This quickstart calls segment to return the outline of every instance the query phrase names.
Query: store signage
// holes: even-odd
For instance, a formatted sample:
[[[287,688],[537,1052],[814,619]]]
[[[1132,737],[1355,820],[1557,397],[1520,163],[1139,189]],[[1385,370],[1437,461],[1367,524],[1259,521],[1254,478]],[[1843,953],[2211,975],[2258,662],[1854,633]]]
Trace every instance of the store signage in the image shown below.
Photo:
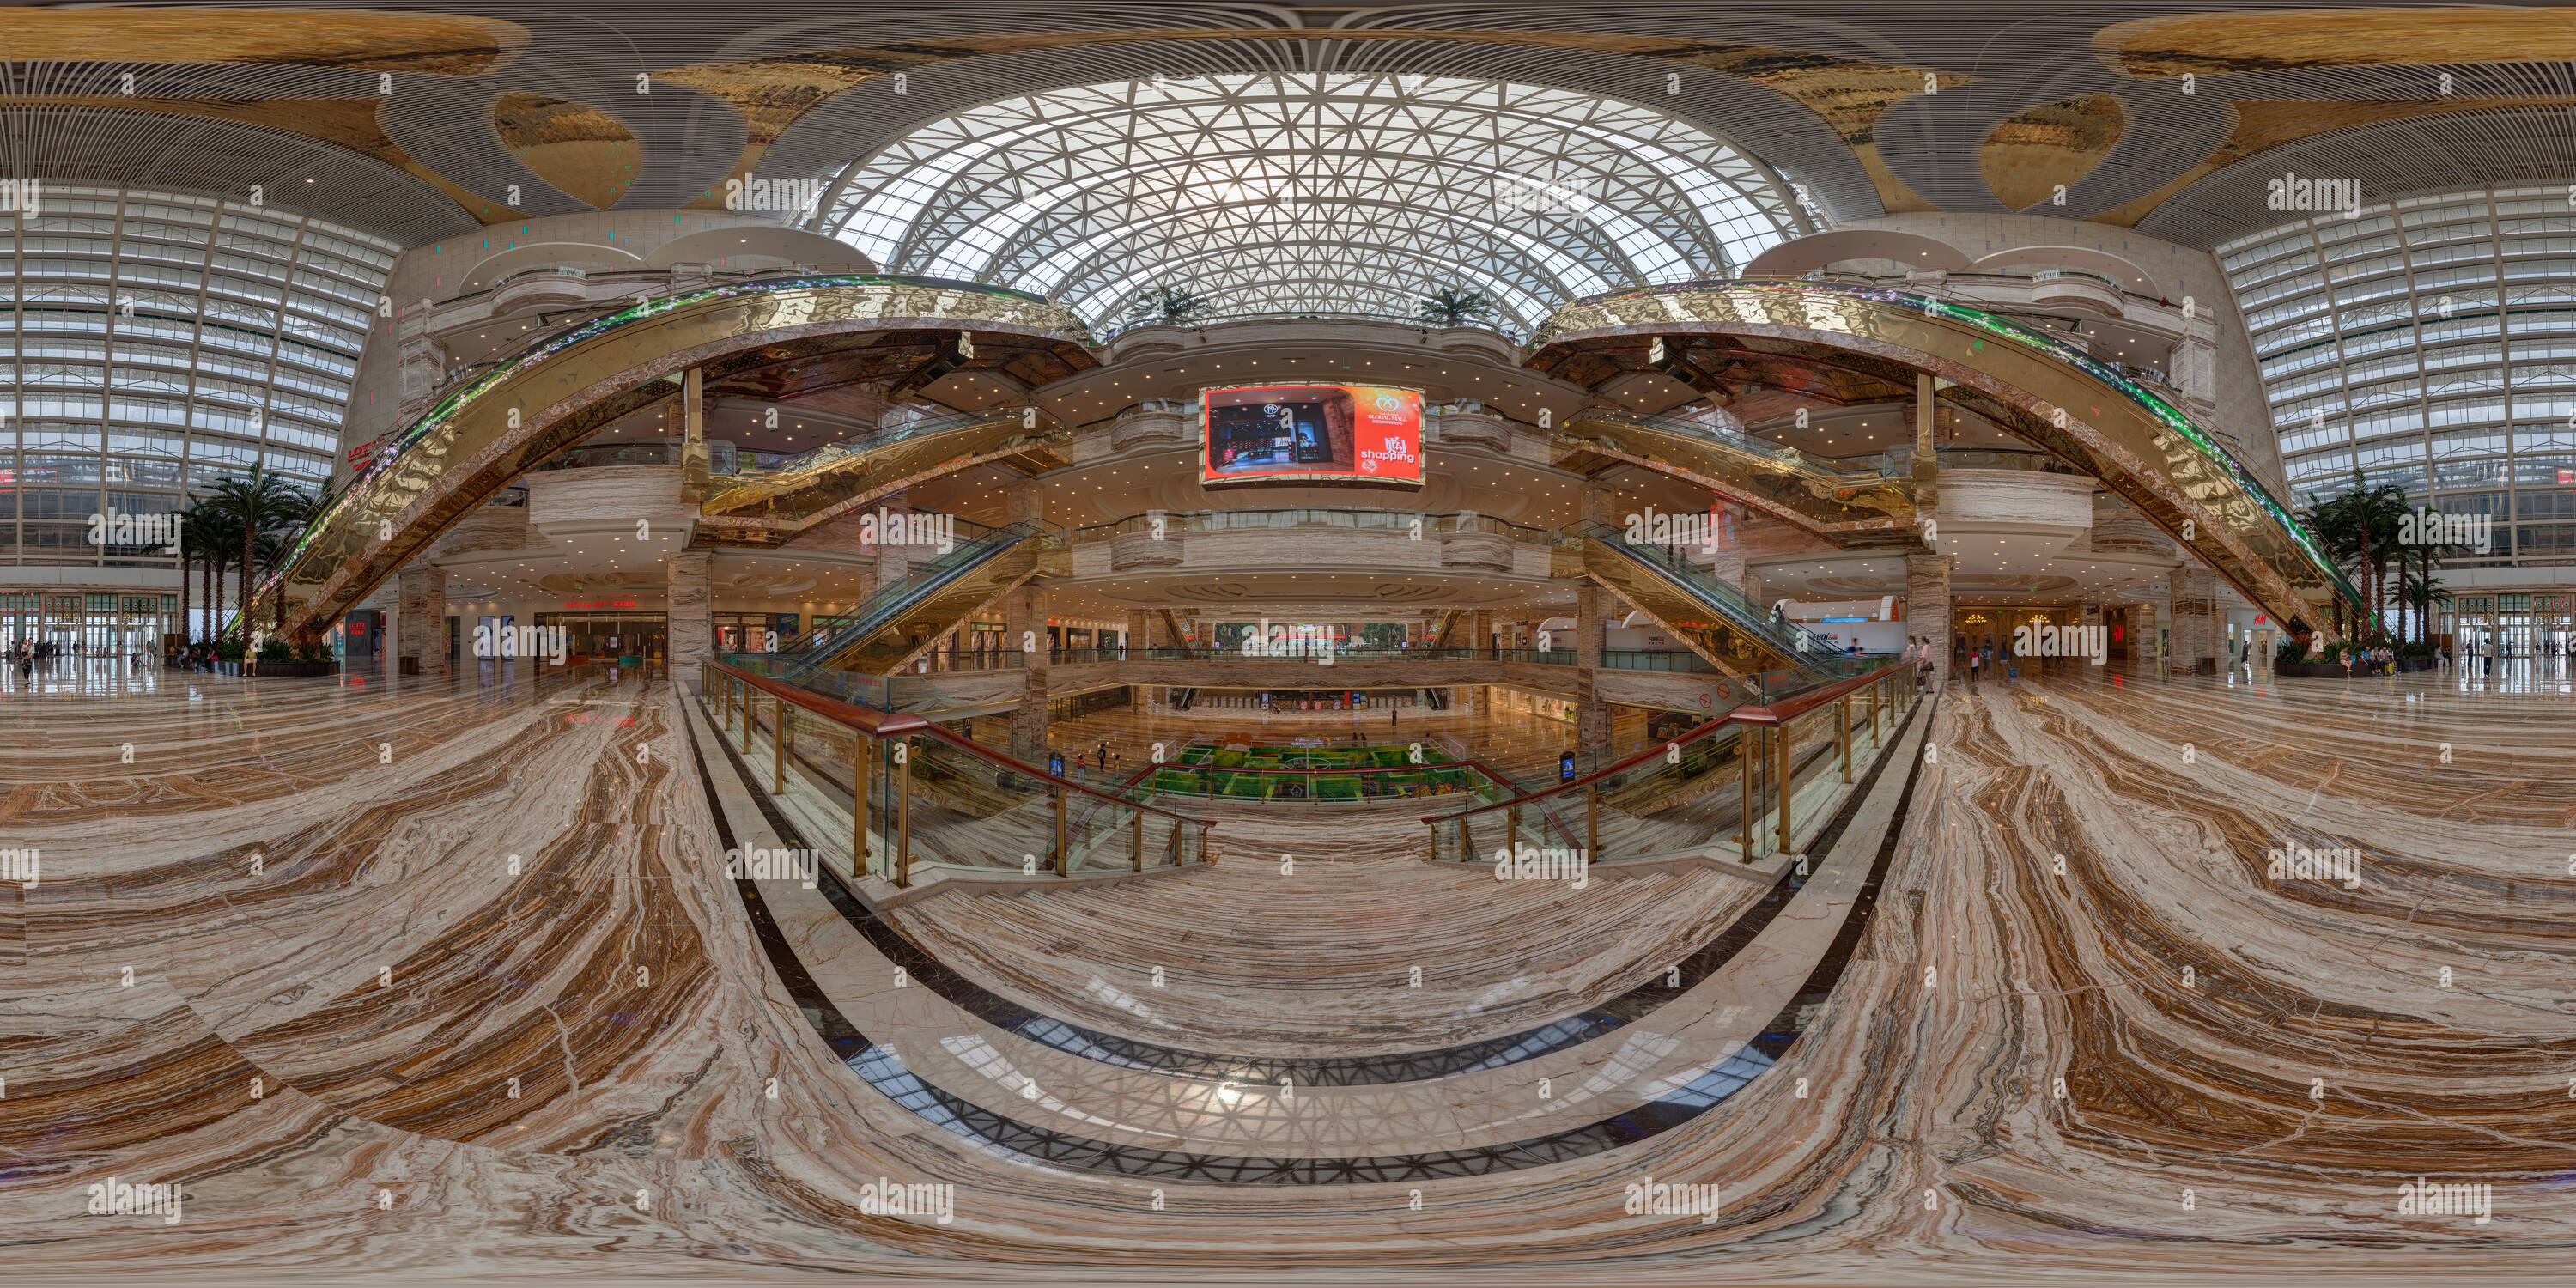
[[[568,609],[597,608],[631,608],[636,606],[636,600],[597,600],[595,601],[564,601],[563,606]]]

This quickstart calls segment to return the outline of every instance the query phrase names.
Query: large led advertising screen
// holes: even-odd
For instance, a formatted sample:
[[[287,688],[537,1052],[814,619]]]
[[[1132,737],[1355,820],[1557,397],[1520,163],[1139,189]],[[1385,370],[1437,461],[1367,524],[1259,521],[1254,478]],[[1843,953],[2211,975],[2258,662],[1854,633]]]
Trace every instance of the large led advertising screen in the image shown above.
[[[1419,488],[1423,479],[1421,436],[1423,394],[1421,390],[1386,386],[1266,385],[1203,389],[1202,484],[1211,487],[1264,484],[1374,485]]]

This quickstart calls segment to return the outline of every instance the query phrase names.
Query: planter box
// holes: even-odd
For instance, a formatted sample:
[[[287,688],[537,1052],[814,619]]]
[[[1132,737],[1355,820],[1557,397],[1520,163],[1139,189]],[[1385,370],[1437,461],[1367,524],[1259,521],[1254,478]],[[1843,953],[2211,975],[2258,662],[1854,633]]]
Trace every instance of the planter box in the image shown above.
[[[308,678],[331,675],[337,671],[336,661],[282,662],[261,661],[250,664],[250,673],[257,678]]]
[[[2303,663],[2277,663],[2274,670],[2275,675],[2287,678],[2344,678],[2348,673],[2340,662],[2319,664]],[[2401,673],[2435,669],[2434,659],[2399,659],[2398,668]],[[2362,678],[2370,674],[2363,665],[2357,664],[2349,674],[2355,678]]]

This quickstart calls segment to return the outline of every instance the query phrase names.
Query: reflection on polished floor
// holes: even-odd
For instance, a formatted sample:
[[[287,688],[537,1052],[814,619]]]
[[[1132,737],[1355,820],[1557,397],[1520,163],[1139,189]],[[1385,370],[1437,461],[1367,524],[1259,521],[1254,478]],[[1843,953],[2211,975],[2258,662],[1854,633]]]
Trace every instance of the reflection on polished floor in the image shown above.
[[[120,1263],[243,1278],[279,1264],[352,1260],[497,1275],[791,1275],[790,1268],[1123,1278],[1139,1256],[1192,1261],[1254,1247],[1267,1263],[1350,1279],[1477,1265],[1480,1281],[1867,1275],[1902,1257],[1933,1278],[2218,1271],[2304,1277],[2312,1248],[2405,1230],[2417,1272],[2474,1248],[2484,1272],[2555,1265],[2576,1104],[2566,1098],[2567,819],[2576,815],[2576,701],[2552,675],[2255,684],[2079,675],[1944,695],[1806,879],[1680,868],[1523,887],[1362,842],[1348,826],[1250,809],[1229,819],[1218,865],[1153,881],[937,894],[865,926],[820,883],[724,880],[726,846],[781,843],[694,701],[655,678],[588,676],[515,692],[412,678],[270,690],[221,677],[61,673],[0,709],[13,752],[8,824],[44,861],[0,917],[10,1027],[0,1137],[13,1143],[0,1227],[30,1269]],[[155,1217],[61,1223],[84,1199],[49,1176],[184,1182],[187,1241],[173,1245]],[[2397,1215],[2400,1184],[2470,1174],[2492,1181],[2492,1219]],[[1717,1184],[1714,1217],[1629,1212],[1628,1185]],[[1335,1075],[1340,1066],[1519,1035],[1471,1063]],[[953,1185],[937,1215],[888,1214],[872,1197],[883,1182]],[[2355,855],[2327,881],[2273,866],[2274,852]]]

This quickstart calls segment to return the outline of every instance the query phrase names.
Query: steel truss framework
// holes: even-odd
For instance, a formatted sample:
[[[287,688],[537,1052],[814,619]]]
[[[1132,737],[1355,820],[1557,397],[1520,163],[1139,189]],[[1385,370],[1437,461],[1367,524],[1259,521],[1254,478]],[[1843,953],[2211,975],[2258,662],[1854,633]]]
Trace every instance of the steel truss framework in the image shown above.
[[[1619,287],[1721,275],[1810,225],[1776,173],[1703,130],[1640,106],[1554,88],[1438,77],[1272,72],[1101,84],[999,101],[928,125],[842,174],[821,225],[895,271],[986,281],[1049,295],[1101,327],[1171,288],[1204,298],[1208,317],[1305,313],[1409,316],[1441,286],[1480,291],[1526,334],[1560,301]]]

